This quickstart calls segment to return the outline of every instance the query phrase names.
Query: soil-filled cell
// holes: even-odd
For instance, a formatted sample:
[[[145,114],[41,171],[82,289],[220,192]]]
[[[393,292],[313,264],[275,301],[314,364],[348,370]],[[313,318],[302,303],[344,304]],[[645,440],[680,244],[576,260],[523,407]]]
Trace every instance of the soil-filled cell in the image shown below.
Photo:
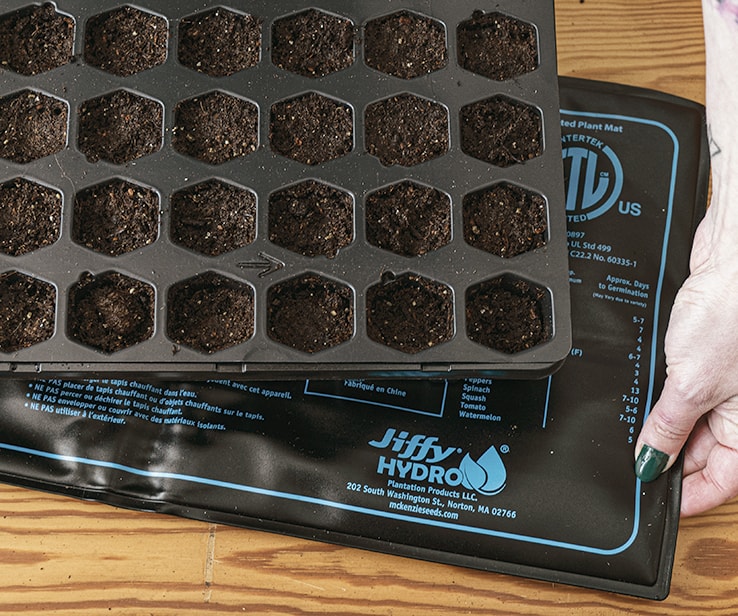
[[[364,58],[367,65],[381,72],[404,79],[412,79],[442,69],[447,65],[448,59],[445,28],[442,23],[430,18],[407,10],[403,10],[367,22],[364,29]]]
[[[353,112],[350,105],[313,92],[290,99],[278,102],[271,107],[270,126],[270,144],[274,152],[307,165],[316,165],[347,155],[353,148]]]
[[[67,324],[68,335],[82,344],[109,354],[126,349],[149,339],[154,334],[155,295],[154,288],[149,284],[114,271],[110,271],[97,275],[86,273],[69,289]]]
[[[52,3],[45,3],[41,5],[32,5],[4,15],[0,16],[0,65],[17,73],[25,75],[36,75],[60,67],[72,61],[73,53],[75,24],[71,17],[58,13]]]
[[[55,330],[56,290],[53,285],[15,271],[0,273],[0,352],[12,353],[48,340],[53,336]]]
[[[308,180],[272,193],[269,198],[269,238],[271,242],[302,255],[313,257],[321,255],[328,257],[335,257],[339,250],[353,242],[353,198],[349,193],[315,180]]]
[[[0,158],[5,158],[17,163],[27,163],[59,152],[66,147],[69,109],[65,101],[31,90],[23,90],[0,99]]]
[[[509,80],[535,70],[539,66],[537,33],[534,25],[506,15],[495,12],[486,14],[481,11],[475,11],[470,19],[459,24],[457,31],[459,64],[465,69],[483,76],[499,81]]]
[[[354,25],[350,20],[315,9],[309,9],[297,14],[277,19],[272,26],[272,62],[278,67],[305,77],[318,78],[349,67],[354,61]]]
[[[522,164],[541,155],[543,150],[542,119],[540,111],[535,107],[504,96],[497,96],[464,106],[460,111],[461,129],[461,148],[467,155],[503,168],[516,164]]]
[[[129,6],[123,7],[91,17],[85,26],[84,57],[87,63],[107,72],[120,76],[129,76],[151,68],[165,62],[167,57],[168,25],[164,18]]]
[[[175,125],[173,131],[173,147],[180,153],[214,165],[222,164],[230,160],[248,155],[255,151],[258,145],[258,109],[254,104],[246,100],[219,91],[215,91],[180,102],[175,109]]]
[[[394,349],[410,354],[414,354],[451,340],[455,333],[453,291],[445,284],[411,273],[407,273],[397,276],[385,275],[382,281],[368,289],[366,295],[366,315],[367,333],[370,339]]]
[[[545,246],[548,226],[547,207],[545,198],[539,194],[510,183],[503,182],[466,195],[462,200],[464,237],[469,245],[501,257],[511,257]]]
[[[20,256],[55,243],[60,235],[60,229],[63,199],[61,193],[53,189],[22,178],[16,178],[0,184],[0,252],[12,256]]]
[[[247,341],[254,335],[254,290],[249,284],[209,271],[180,282],[169,288],[167,296],[167,320],[166,329],[169,339],[203,353],[214,353]]]
[[[390,98],[370,104],[365,110],[365,138],[367,151],[378,158],[383,165],[388,166],[396,164],[407,167],[417,165],[445,154],[449,147],[449,121],[446,107],[436,102],[410,94],[401,94]]]
[[[160,201],[158,193],[151,189],[120,179],[115,179],[105,183],[87,188],[77,193],[75,197],[72,226],[72,237],[75,242],[97,252],[114,256],[118,256],[144,247],[154,242],[158,238]]]
[[[176,192],[171,197],[171,223],[170,234],[173,242],[196,252],[209,256],[218,256],[250,244],[254,241],[256,234],[256,195],[250,190],[216,179],[211,179]]]
[[[122,89],[87,101],[80,106],[79,121],[78,147],[90,162],[97,162],[101,160],[120,165],[159,151],[163,142],[163,105],[159,102]]]
[[[507,275],[485,281],[467,289],[466,300],[467,335],[469,339],[490,348],[509,354],[514,354],[531,348],[550,340],[552,333],[550,301],[547,291],[525,280]]]
[[[312,273],[308,273],[274,285],[267,290],[267,333],[272,340],[307,353],[315,353],[341,344],[351,339],[354,333],[354,295],[350,287],[340,283]]]
[[[448,195],[434,188],[409,181],[403,181],[375,191],[367,195],[365,204],[367,241],[373,245],[403,256],[417,256],[440,248],[451,242],[451,201]]]
[[[221,7],[183,18],[179,23],[178,62],[191,69],[215,77],[224,77],[257,65],[260,61],[261,45],[261,20],[251,15],[238,13]]]

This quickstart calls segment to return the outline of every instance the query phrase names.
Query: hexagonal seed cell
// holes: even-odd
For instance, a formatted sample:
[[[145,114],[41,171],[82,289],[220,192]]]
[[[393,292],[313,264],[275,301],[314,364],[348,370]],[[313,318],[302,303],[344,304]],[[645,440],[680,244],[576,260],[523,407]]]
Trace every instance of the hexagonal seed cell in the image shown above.
[[[349,286],[313,273],[307,273],[273,285],[267,292],[267,334],[272,340],[307,353],[315,353],[341,344],[351,339],[354,334],[354,294]]]
[[[445,28],[442,23],[434,19],[406,10],[402,10],[367,22],[364,27],[364,59],[367,65],[381,72],[404,79],[410,79],[442,69],[447,65],[448,59]]]
[[[256,195],[250,190],[216,179],[211,179],[175,192],[171,199],[171,220],[170,235],[173,242],[196,252],[210,256],[218,256],[254,242],[256,231]]]
[[[273,64],[282,69],[307,77],[321,77],[349,67],[354,61],[354,25],[350,20],[315,9],[309,9],[296,14],[275,20],[272,27],[272,49],[271,56]]]
[[[251,338],[254,332],[254,291],[250,285],[211,271],[207,271],[194,277],[179,282],[169,288],[167,295],[167,317],[166,332],[171,340],[203,353],[214,353],[244,342]]]
[[[486,14],[479,10],[474,12],[471,18],[460,23],[457,28],[458,53],[460,66],[467,70],[500,81],[511,79],[535,70],[539,64],[537,32],[535,26],[515,18],[496,12]]]
[[[216,165],[254,152],[258,145],[258,109],[254,103],[219,91],[213,91],[178,103],[175,109],[175,124],[173,130],[173,147],[182,154]]]
[[[154,334],[155,310],[155,289],[149,284],[114,271],[109,271],[98,275],[87,272],[69,289],[68,300],[67,328],[69,337],[87,346],[109,354],[126,349],[149,339]]]
[[[45,341],[51,338],[55,332],[56,288],[51,284],[15,271],[8,271],[0,274],[0,352],[12,353]]]
[[[52,244],[59,239],[63,199],[60,192],[53,189],[19,177],[0,184],[0,252],[12,256],[20,256]]]
[[[163,105],[159,102],[121,89],[102,96],[87,100],[80,106],[79,113],[78,147],[91,163],[103,160],[116,164],[124,164],[139,158],[159,151],[163,142]]]
[[[366,290],[366,320],[368,337],[376,342],[406,353],[413,354],[425,350],[452,339],[454,335],[454,303],[452,290],[445,284],[411,273],[406,273],[399,276],[385,273],[381,282]]]
[[[268,224],[270,241],[299,254],[312,257],[320,255],[328,257],[335,257],[339,250],[353,242],[353,197],[348,193],[316,180],[308,180],[285,188],[270,194],[269,201]]]
[[[113,10],[93,16],[88,20],[85,28],[84,57],[87,63],[100,69],[121,76],[129,76],[151,68],[165,62],[167,56],[168,24],[164,18],[130,6],[124,6]]]
[[[460,110],[461,130],[461,150],[468,155],[499,167],[505,167],[523,163],[541,155],[543,150],[542,119],[540,110],[528,104],[501,95],[466,105]]]
[[[69,109],[65,101],[27,89],[0,98],[0,133],[3,137],[0,141],[0,157],[19,163],[26,163],[45,157],[63,150],[66,146]]]
[[[23,75],[34,75],[54,69],[69,63],[73,57],[74,34],[75,24],[71,17],[58,13],[51,2],[40,5],[31,5],[0,16],[0,65]]]
[[[409,93],[405,93],[370,104],[365,111],[365,139],[367,151],[378,158],[383,165],[388,166],[396,164],[403,166],[413,166],[443,155],[449,150],[449,127],[448,110],[441,104]]]
[[[314,92],[310,92],[300,96],[275,103],[271,109],[269,138],[272,150],[281,155],[309,165],[316,165],[347,155],[353,148],[353,111],[349,105]]]
[[[550,298],[546,290],[525,280],[508,275],[503,276],[482,282],[467,289],[466,294],[466,305],[467,335],[471,340],[488,347],[506,353],[511,354],[526,350],[545,342],[552,337]]]
[[[440,248],[451,241],[451,201],[448,195],[434,188],[405,180],[367,194],[365,202],[366,228],[367,240],[370,244],[404,256],[417,256]]]
[[[489,187],[464,195],[462,207],[463,215],[464,239],[470,245],[501,257],[512,257],[546,245],[548,224],[546,199],[541,195],[516,185],[504,181]]]
[[[261,20],[251,15],[239,13],[221,7],[206,11],[182,18],[179,23],[178,58],[179,62],[190,69],[215,77],[228,76],[245,69],[255,66],[259,63],[261,51]]]
[[[156,191],[122,179],[114,179],[104,183],[87,188],[78,192],[75,197],[72,224],[72,238],[75,242],[100,253],[117,256],[137,250],[154,242],[158,238],[160,199]]]

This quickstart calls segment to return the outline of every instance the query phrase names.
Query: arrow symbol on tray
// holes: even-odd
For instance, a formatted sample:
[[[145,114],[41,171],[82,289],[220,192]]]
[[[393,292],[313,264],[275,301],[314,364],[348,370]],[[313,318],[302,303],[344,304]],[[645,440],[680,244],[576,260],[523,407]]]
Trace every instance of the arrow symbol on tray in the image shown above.
[[[237,266],[244,269],[258,269],[263,270],[257,275],[261,278],[285,268],[285,263],[276,258],[269,255],[263,252],[258,253],[259,260],[239,262],[238,261]]]

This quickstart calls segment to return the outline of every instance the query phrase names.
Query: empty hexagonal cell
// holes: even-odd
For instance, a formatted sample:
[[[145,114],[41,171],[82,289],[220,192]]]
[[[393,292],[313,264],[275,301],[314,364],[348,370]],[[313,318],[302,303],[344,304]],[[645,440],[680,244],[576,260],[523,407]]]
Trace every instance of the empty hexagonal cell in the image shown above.
[[[53,189],[22,178],[15,178],[0,185],[0,252],[12,256],[20,256],[52,244],[59,238],[63,199],[60,192]]]
[[[482,282],[467,289],[466,302],[467,337],[472,340],[487,347],[506,353],[511,354],[526,350],[549,340],[552,334],[550,299],[548,291],[525,280],[508,275]]]
[[[413,166],[443,155],[449,150],[449,128],[448,111],[442,104],[410,94],[402,94],[370,104],[365,110],[365,139],[367,151],[378,158],[382,164],[388,166],[396,164],[403,166]]]
[[[454,303],[452,290],[444,284],[410,272],[397,276],[385,273],[381,282],[366,290],[366,320],[368,337],[376,342],[406,353],[413,354],[428,349],[451,339],[454,335]]]
[[[443,24],[431,18],[407,10],[403,10],[367,22],[364,28],[364,58],[367,65],[381,72],[404,79],[410,79],[442,69],[446,66],[448,59],[445,28]]]
[[[45,341],[52,337],[55,331],[56,291],[53,285],[15,271],[0,273],[0,352],[12,353]]]
[[[260,59],[261,47],[261,20],[251,15],[236,12],[222,7],[181,18],[179,26],[178,55],[179,62],[189,68],[214,77],[224,77],[257,65]]]
[[[307,77],[321,77],[351,66],[354,60],[354,25],[350,20],[315,9],[309,9],[296,14],[277,19],[272,26],[272,62],[280,68]]]
[[[87,272],[69,289],[67,323],[68,335],[82,344],[109,354],[126,349],[149,339],[154,334],[155,295],[154,288],[145,282],[126,276],[118,272],[110,271],[97,275]]]
[[[125,6],[94,16],[88,20],[85,28],[84,57],[88,64],[119,76],[128,76],[151,68],[165,62],[167,55],[168,25],[164,18],[130,6]]]
[[[252,337],[254,332],[254,290],[249,284],[209,271],[189,279],[181,281],[169,288],[167,296],[167,322],[166,329],[168,337],[174,341],[203,353],[213,353],[243,343]]]
[[[126,90],[118,90],[109,94],[88,100],[81,105],[79,111],[79,121],[78,144],[80,150],[91,163],[103,160],[116,164],[123,164],[158,151],[162,147],[163,133],[163,105],[157,101],[134,94]]]
[[[411,181],[403,181],[375,191],[367,195],[365,204],[367,241],[373,245],[404,256],[417,256],[437,249],[449,243],[451,239],[451,200],[447,194],[429,186],[421,185]]]
[[[354,333],[354,295],[352,289],[346,285],[313,273],[306,274],[278,283],[269,288],[267,292],[267,333],[270,338],[280,343],[304,352],[313,353],[337,346],[351,339]]]
[[[535,107],[503,96],[497,96],[464,106],[460,111],[461,127],[461,149],[467,154],[473,157],[500,167],[505,167],[525,162],[541,155],[543,147],[541,112]]]
[[[142,248],[154,242],[158,238],[160,201],[158,193],[151,189],[120,179],[113,180],[81,190],[75,197],[72,225],[72,237],[75,242],[101,253],[117,256]]]
[[[0,157],[19,163],[26,163],[59,152],[66,146],[68,117],[68,106],[65,101],[31,90],[23,90],[0,99]]]
[[[464,237],[467,243],[477,248],[501,257],[512,257],[545,246],[548,224],[546,199],[539,194],[510,183],[502,182],[495,185],[467,194],[463,199],[463,215]]]
[[[69,63],[73,57],[74,31],[75,27],[74,20],[70,17],[57,12],[51,2],[40,5],[31,5],[0,16],[0,65],[23,75],[34,75],[54,69]]]
[[[538,66],[538,40],[535,26],[527,22],[496,12],[486,14],[481,11],[475,11],[470,19],[459,23],[457,31],[459,64],[466,70],[500,81],[511,79],[535,70]]]
[[[171,221],[170,234],[173,242],[199,253],[211,256],[217,256],[247,245],[254,241],[256,233],[256,195],[250,190],[216,179],[212,179],[176,192],[171,197]]]
[[[219,91],[218,90],[180,102],[175,109],[175,123],[173,131],[173,146],[179,153],[216,165],[247,155],[255,151],[258,145],[258,109],[254,103]]]
[[[333,258],[340,249],[350,244],[353,239],[353,199],[349,193],[315,180],[308,180],[272,193],[269,198],[269,238],[273,243],[303,255],[312,257],[320,255]]]
[[[353,149],[353,111],[349,105],[314,92],[310,92],[295,98],[277,102],[271,107],[270,128],[270,142],[272,150],[284,156],[309,165],[320,164],[344,156]]]

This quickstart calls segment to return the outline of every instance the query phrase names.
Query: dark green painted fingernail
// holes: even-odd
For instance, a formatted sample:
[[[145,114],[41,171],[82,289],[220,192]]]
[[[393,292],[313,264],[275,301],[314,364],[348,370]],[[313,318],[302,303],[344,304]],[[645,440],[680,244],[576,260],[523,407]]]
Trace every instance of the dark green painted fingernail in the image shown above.
[[[635,474],[644,482],[649,482],[655,480],[664,470],[668,462],[669,458],[668,454],[659,451],[648,445],[644,445],[641,450],[637,458],[635,465]]]

